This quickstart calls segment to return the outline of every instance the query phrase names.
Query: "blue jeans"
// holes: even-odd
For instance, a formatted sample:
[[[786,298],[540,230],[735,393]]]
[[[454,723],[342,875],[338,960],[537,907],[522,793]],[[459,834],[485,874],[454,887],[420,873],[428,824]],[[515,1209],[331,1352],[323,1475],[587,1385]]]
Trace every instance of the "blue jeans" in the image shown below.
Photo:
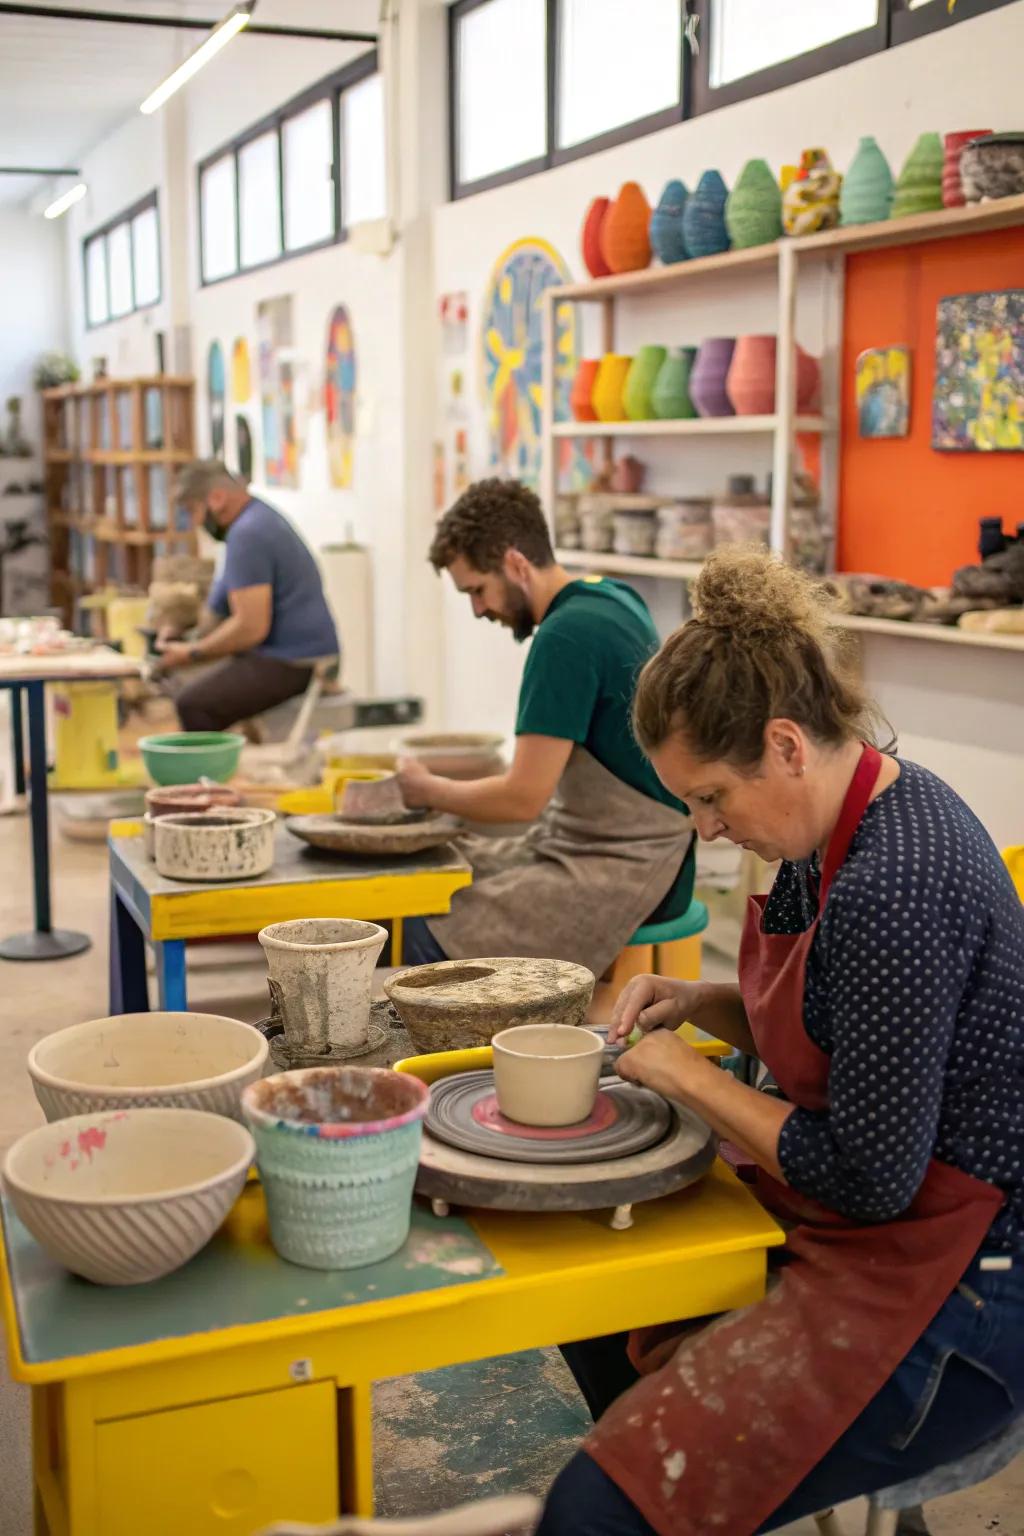
[[[424,917],[412,917],[405,920],[403,926],[402,943],[403,965],[414,966],[437,963],[448,958],[428,927],[428,920]]]
[[[999,1434],[1024,1412],[1024,1258],[1016,1257],[1009,1271],[982,1271],[980,1254],[937,1316],[882,1389],[827,1454],[759,1529],[765,1533],[850,1499],[902,1483],[959,1459]],[[552,1487],[537,1536],[653,1536],[653,1528],[612,1479],[582,1451],[563,1470]],[[562,1347],[595,1420],[638,1377],[625,1356],[627,1334]],[[745,1470],[737,1457],[737,1475]]]

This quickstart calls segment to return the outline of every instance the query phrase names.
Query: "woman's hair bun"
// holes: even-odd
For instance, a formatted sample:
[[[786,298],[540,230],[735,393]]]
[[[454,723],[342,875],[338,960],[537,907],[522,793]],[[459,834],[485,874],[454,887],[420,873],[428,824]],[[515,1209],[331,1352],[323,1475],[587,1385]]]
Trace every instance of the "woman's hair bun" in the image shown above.
[[[823,584],[810,583],[806,576],[769,551],[757,546],[734,546],[721,548],[709,558],[691,591],[693,617],[704,626],[727,631],[735,641],[757,643],[774,637],[804,635],[824,648],[829,638],[836,601],[834,590]]]

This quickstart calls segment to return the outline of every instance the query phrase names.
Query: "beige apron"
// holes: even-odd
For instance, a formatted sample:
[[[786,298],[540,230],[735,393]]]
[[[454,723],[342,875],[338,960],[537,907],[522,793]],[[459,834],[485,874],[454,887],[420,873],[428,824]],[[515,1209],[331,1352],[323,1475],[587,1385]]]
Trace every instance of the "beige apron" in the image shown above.
[[[467,835],[459,844],[474,869],[473,885],[455,894],[450,914],[428,920],[431,932],[450,959],[466,959],[481,956],[515,956],[558,959],[584,964],[600,979],[632,934],[661,902],[677,878],[692,837],[692,818],[647,796],[616,777],[581,746],[575,745],[554,796],[537,822],[524,835],[495,839]]]

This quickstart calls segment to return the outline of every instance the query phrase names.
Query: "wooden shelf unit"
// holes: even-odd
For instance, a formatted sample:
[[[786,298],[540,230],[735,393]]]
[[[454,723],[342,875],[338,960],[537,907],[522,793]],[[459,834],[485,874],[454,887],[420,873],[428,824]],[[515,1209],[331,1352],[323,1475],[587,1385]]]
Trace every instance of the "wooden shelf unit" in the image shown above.
[[[173,479],[177,467],[194,459],[194,380],[169,374],[63,386],[43,391],[44,462],[51,549],[52,602],[63,609],[66,623],[72,623],[76,599],[112,584],[145,589],[150,583],[154,556],[165,553],[197,554],[196,531],[174,528]]]

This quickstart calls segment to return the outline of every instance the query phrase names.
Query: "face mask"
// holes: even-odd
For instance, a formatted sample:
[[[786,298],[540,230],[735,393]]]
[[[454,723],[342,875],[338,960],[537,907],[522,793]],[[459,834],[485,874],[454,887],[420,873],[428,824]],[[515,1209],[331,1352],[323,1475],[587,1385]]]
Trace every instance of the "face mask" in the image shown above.
[[[209,536],[218,542],[224,542],[227,537],[228,529],[221,524],[211,510],[207,508],[204,512],[203,525]]]

